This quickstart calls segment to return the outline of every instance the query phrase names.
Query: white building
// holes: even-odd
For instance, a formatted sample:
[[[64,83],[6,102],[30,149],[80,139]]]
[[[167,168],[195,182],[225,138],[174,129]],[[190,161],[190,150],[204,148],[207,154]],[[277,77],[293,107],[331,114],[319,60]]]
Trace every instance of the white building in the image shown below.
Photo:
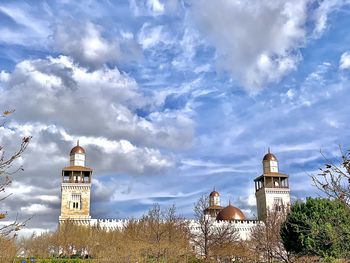
[[[290,205],[290,193],[288,179],[288,175],[279,173],[277,157],[269,151],[263,158],[263,173],[254,180],[255,186],[258,215],[258,220],[251,220],[247,219],[241,210],[230,203],[227,207],[222,207],[220,201],[220,193],[214,190],[210,193],[208,207],[204,212],[205,216],[209,217],[213,222],[214,226],[221,226],[224,224],[230,224],[239,232],[241,239],[249,239],[250,233],[255,226],[260,223],[266,218],[267,210],[275,209],[279,210]],[[70,165],[62,169],[61,198],[61,214],[59,218],[60,223],[67,220],[71,220],[83,225],[99,226],[107,230],[118,229],[122,229],[128,222],[128,220],[106,219],[91,219],[90,212],[90,203],[91,183],[92,169],[85,166],[85,150],[78,144],[70,151]],[[190,226],[192,231],[199,231],[198,221],[190,220]]]

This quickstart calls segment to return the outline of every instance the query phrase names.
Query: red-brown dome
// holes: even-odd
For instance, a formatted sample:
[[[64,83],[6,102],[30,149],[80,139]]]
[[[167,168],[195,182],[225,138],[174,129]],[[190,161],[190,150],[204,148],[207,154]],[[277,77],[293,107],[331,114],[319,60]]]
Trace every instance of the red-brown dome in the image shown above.
[[[73,147],[70,153],[70,155],[77,154],[85,154],[85,152],[84,148],[83,148],[79,145],[79,141],[78,139],[77,144],[75,147]]]
[[[240,209],[229,204],[228,206],[221,210],[218,214],[216,218],[216,220],[223,220],[227,221],[232,220],[245,220],[245,216],[241,210]]]
[[[85,154],[85,150],[80,146],[77,146],[73,147],[70,153],[70,155],[75,154]]]
[[[277,159],[275,155],[271,153],[268,153],[264,156],[263,161],[277,161]]]
[[[216,191],[215,190],[211,192],[209,196],[212,197],[218,197],[221,195]]]

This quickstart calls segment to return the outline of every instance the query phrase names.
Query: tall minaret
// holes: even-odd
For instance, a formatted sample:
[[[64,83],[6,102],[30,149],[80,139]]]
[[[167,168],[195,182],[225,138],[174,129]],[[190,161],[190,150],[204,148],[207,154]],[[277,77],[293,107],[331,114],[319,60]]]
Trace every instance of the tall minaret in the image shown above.
[[[283,209],[288,209],[290,205],[290,192],[288,178],[288,174],[279,173],[278,166],[278,161],[275,155],[271,153],[269,149],[267,154],[264,157],[262,162],[263,164],[263,174],[254,180],[255,184],[258,218],[260,220],[266,220],[267,211],[275,209],[275,210],[280,211]]]
[[[75,221],[81,224],[89,224],[91,218],[90,215],[90,201],[91,183],[92,169],[85,166],[85,150],[80,146],[78,141],[76,146],[71,149],[70,156],[70,166],[62,168],[61,198],[61,214],[59,218],[60,223],[66,220],[70,220]]]

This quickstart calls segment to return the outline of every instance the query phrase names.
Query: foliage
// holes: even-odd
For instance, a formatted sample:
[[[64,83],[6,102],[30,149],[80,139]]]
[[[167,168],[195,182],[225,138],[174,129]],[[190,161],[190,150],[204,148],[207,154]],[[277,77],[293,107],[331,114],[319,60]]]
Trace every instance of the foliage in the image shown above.
[[[317,198],[307,198],[305,203],[299,202],[293,205],[281,229],[281,236],[286,249],[296,255],[317,256],[324,257],[345,258],[350,259],[350,212],[348,207],[342,202],[338,200],[332,200]]]

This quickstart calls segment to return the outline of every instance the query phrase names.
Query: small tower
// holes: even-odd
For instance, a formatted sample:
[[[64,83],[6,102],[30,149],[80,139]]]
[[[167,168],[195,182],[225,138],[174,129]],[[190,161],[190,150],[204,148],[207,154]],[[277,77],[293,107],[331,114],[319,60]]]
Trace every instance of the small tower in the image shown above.
[[[257,205],[258,219],[264,221],[266,218],[268,210],[275,210],[280,211],[284,209],[288,209],[290,205],[290,192],[288,178],[288,174],[279,173],[278,166],[278,161],[275,155],[271,153],[269,149],[267,154],[264,157],[262,162],[263,164],[263,174],[254,180],[255,184],[256,195]]]
[[[215,192],[215,187],[214,190],[210,193],[209,198],[209,206],[220,206],[220,195],[216,190]]]
[[[268,153],[264,156],[263,161],[263,173],[265,174],[274,173],[278,173],[278,164],[277,159],[274,154],[273,155],[270,151],[270,148],[268,148]]]
[[[85,150],[80,146],[78,141],[76,146],[71,149],[70,156],[70,166],[62,168],[61,198],[61,214],[59,218],[60,223],[66,220],[72,220],[77,222],[81,224],[89,224],[91,218],[90,215],[90,203],[91,183],[92,169],[85,166]]]
[[[70,166],[80,166],[84,167],[85,165],[85,150],[81,147],[79,145],[79,141],[78,139],[77,144],[75,147],[73,147],[70,153]]]
[[[215,219],[217,215],[223,208],[220,204],[220,196],[219,192],[216,191],[214,187],[214,190],[210,193],[209,198],[209,207],[205,209],[204,213],[214,219]]]

